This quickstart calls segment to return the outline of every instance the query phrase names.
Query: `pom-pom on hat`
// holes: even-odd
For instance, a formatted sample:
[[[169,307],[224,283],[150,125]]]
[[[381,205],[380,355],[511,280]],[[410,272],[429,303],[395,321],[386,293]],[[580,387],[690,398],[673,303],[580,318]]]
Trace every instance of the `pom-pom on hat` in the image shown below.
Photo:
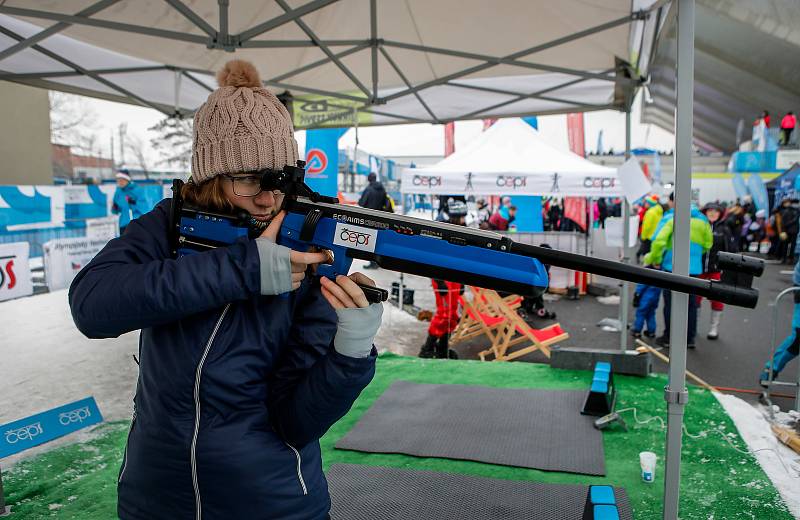
[[[192,178],[194,182],[201,183],[223,173],[236,173],[261,170],[265,168],[280,169],[285,165],[294,165],[298,159],[298,150],[291,118],[285,107],[273,94],[263,87],[258,73],[252,63],[241,60],[230,60],[216,75],[220,87],[210,94],[207,100],[197,111],[194,118],[192,157]]]

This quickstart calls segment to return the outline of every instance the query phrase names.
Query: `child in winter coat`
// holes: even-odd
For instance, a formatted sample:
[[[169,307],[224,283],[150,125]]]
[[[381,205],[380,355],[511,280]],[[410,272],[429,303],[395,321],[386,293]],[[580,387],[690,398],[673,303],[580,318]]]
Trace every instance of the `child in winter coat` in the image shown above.
[[[641,338],[643,333],[647,337],[651,338],[655,337],[657,332],[656,313],[658,308],[661,295],[661,288],[640,284],[636,288],[633,301],[633,304],[636,310],[635,320],[631,331],[634,338]],[[643,331],[645,325],[648,327]]]
[[[346,412],[373,377],[377,353],[372,342],[381,322],[382,305],[368,303],[357,283],[372,283],[360,273],[331,280],[314,276],[309,268],[328,259],[326,252],[298,252],[276,244],[281,221],[282,192],[262,189],[262,182],[299,158],[290,115],[278,99],[263,86],[253,65],[243,61],[230,61],[217,76],[220,86],[195,113],[192,176],[182,193],[186,203],[216,212],[247,212],[258,239],[241,239],[232,245],[173,259],[169,242],[169,200],[162,201],[152,211],[131,222],[123,236],[113,240],[77,275],[68,293],[72,314],[78,329],[90,338],[111,338],[141,328],[139,351],[140,364],[132,422],[118,480],[118,515],[122,520],[157,519],[329,519],[330,500],[321,462],[320,437]]]
[[[719,281],[721,277],[721,270],[718,264],[718,257],[720,252],[738,252],[738,239],[731,229],[728,221],[721,218],[723,210],[719,204],[709,203],[703,207],[702,212],[708,220],[712,231],[712,248],[703,255],[703,272],[699,275],[702,279]],[[710,301],[712,310],[710,320],[710,326],[707,338],[711,340],[718,340],[720,323],[724,306],[722,302]],[[700,307],[701,297],[696,296],[698,308]]]

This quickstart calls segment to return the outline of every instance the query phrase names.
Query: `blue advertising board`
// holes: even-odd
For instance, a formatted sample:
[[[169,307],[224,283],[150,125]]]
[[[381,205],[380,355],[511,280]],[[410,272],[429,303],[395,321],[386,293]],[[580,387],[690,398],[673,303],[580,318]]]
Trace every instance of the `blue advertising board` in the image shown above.
[[[89,397],[84,399],[71,403],[0,426],[0,459],[63,436],[88,426],[102,422],[103,418],[93,397]]]

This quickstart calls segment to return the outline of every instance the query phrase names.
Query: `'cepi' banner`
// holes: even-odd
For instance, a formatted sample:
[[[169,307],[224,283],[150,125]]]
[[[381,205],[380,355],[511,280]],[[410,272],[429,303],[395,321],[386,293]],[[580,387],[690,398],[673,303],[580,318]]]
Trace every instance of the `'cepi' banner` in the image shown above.
[[[329,129],[306,130],[306,151],[305,155],[306,167],[305,180],[311,189],[327,196],[336,196],[338,192],[338,139],[348,130],[345,128],[333,128]]]
[[[102,422],[103,418],[93,397],[89,397],[84,399],[71,403],[0,426],[0,459],[73,432],[85,427]]]

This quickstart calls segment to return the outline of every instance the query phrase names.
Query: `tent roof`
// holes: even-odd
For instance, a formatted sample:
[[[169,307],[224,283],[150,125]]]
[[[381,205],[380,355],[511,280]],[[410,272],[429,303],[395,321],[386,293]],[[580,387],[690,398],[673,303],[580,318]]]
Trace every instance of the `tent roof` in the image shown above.
[[[471,172],[476,175],[485,174],[550,174],[556,171],[563,175],[575,175],[584,176],[589,174],[616,175],[616,169],[603,166],[592,162],[571,152],[558,149],[545,142],[537,130],[518,118],[501,119],[484,132],[477,136],[464,147],[430,167],[414,169],[417,174],[438,174]]]
[[[193,112],[216,85],[212,73],[233,56],[254,61],[268,87],[292,100],[296,127],[353,125],[358,108],[358,125],[439,121],[622,108],[639,82],[633,68],[647,63],[653,30],[665,0],[608,0],[600,4],[586,0],[534,3],[524,0],[509,0],[500,4],[478,0],[379,2],[372,0],[294,0],[221,2],[208,0],[6,0],[0,9],[0,79],[148,105],[168,114]]]
[[[767,188],[775,188],[779,187],[784,180],[788,179],[792,179],[797,176],[800,172],[800,163],[794,163],[793,165],[778,176],[766,183]]]
[[[779,117],[789,110],[797,110],[797,102],[800,97],[800,69],[797,65],[797,57],[800,53],[800,11],[795,0],[696,0],[694,103],[694,143],[705,149],[731,152],[737,150],[737,127],[742,120],[745,128],[743,139],[749,139],[752,122],[765,109],[771,113],[775,127]],[[675,101],[676,35],[676,20],[672,9],[665,21],[650,68],[651,80],[649,88],[653,103],[643,102],[642,122],[653,123],[672,132]]]
[[[461,149],[434,165],[426,168],[408,168],[403,171],[402,191],[406,193],[439,194],[494,195],[501,194],[573,196],[618,196],[621,192],[617,170],[593,163],[571,152],[556,149],[542,140],[537,130],[518,118],[509,118],[500,120]]]

